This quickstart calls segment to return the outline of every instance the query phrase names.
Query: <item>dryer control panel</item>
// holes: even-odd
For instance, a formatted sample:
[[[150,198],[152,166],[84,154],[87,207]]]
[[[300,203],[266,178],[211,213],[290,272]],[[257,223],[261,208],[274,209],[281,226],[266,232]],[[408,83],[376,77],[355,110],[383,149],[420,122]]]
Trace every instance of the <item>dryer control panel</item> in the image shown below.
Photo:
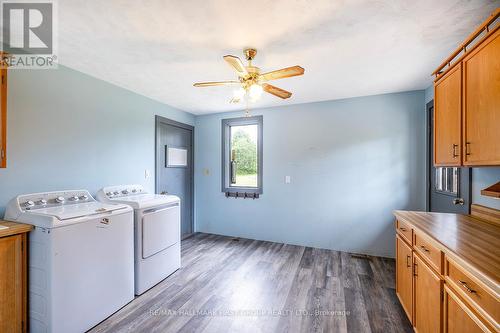
[[[147,194],[147,191],[145,191],[142,185],[120,185],[118,186],[111,186],[103,188],[100,192],[104,193],[106,197],[110,199],[115,198],[125,197],[133,195],[142,194]]]

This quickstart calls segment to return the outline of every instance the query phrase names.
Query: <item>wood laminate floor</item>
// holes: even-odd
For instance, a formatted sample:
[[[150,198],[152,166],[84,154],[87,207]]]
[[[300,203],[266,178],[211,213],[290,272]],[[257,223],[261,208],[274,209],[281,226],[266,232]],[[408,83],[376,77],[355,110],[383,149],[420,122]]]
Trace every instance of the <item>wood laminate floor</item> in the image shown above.
[[[182,268],[153,288],[92,329],[92,333],[105,332],[300,332],[412,332],[412,328],[401,307],[395,293],[394,260],[376,257],[357,257],[348,253],[262,241],[243,239],[235,240],[229,237],[199,233],[182,241]]]

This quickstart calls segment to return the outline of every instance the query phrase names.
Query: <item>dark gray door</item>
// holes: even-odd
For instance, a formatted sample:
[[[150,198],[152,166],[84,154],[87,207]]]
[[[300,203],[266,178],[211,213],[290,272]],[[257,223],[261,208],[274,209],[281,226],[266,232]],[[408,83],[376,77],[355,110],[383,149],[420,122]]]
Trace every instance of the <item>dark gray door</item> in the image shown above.
[[[434,111],[433,100],[427,104],[427,112],[428,126],[427,130],[428,144],[428,168],[427,172],[428,178],[428,193],[427,197],[428,203],[428,210],[432,212],[456,213],[463,214],[469,214],[470,210],[471,186],[471,173],[470,168],[442,167],[434,167],[433,160],[434,148],[433,139]]]
[[[172,121],[157,115],[156,120],[156,192],[172,194],[181,198],[181,233],[183,237],[187,236],[193,232],[193,133],[194,129],[192,126]]]

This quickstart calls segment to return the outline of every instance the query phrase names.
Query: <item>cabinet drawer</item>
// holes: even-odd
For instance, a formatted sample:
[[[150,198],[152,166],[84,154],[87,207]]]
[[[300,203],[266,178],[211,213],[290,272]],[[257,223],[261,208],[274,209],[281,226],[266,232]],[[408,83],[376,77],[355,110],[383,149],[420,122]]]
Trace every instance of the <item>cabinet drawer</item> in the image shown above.
[[[443,255],[441,251],[437,248],[427,239],[423,238],[421,234],[415,231],[414,242],[414,248],[423,258],[431,266],[440,273],[442,273],[443,261]]]
[[[410,225],[409,225],[403,221],[399,220],[396,221],[396,226],[398,234],[406,241],[408,242],[408,244],[412,245],[413,233],[413,231]]]
[[[462,268],[453,262],[447,260],[446,263],[447,268],[446,271],[446,281],[458,291],[466,301],[468,301],[476,311],[483,315],[486,319],[497,327],[498,327],[498,322],[500,318],[500,307],[499,300],[493,295],[486,291],[486,289],[466,274]]]
[[[473,310],[452,290],[445,285],[444,290],[444,316],[443,320],[444,330],[445,333],[476,333],[493,332],[493,330],[479,319]]]

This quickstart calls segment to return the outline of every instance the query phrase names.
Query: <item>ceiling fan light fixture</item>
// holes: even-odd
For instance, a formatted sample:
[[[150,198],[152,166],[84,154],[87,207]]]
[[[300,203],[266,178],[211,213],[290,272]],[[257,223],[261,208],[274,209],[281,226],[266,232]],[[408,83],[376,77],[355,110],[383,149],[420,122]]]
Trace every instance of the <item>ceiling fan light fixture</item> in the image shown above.
[[[244,88],[242,87],[239,88],[233,91],[233,98],[236,99],[241,100],[245,96],[246,92]]]
[[[254,101],[258,100],[261,96],[263,92],[263,88],[261,85],[257,84],[252,84],[249,89],[249,96],[252,101]]]
[[[245,66],[239,57],[231,55],[227,55],[222,58],[229,64],[238,75],[238,80],[224,81],[200,82],[194,84],[195,87],[226,86],[234,84],[241,87],[233,91],[233,97],[230,102],[237,103],[244,99],[248,102],[255,102],[261,98],[263,91],[282,99],[287,99],[291,97],[292,93],[268,83],[269,81],[303,75],[305,69],[298,65],[284,68],[261,74],[260,69],[252,65],[252,61],[258,52],[254,49],[250,48],[244,50],[245,57],[249,64]]]

